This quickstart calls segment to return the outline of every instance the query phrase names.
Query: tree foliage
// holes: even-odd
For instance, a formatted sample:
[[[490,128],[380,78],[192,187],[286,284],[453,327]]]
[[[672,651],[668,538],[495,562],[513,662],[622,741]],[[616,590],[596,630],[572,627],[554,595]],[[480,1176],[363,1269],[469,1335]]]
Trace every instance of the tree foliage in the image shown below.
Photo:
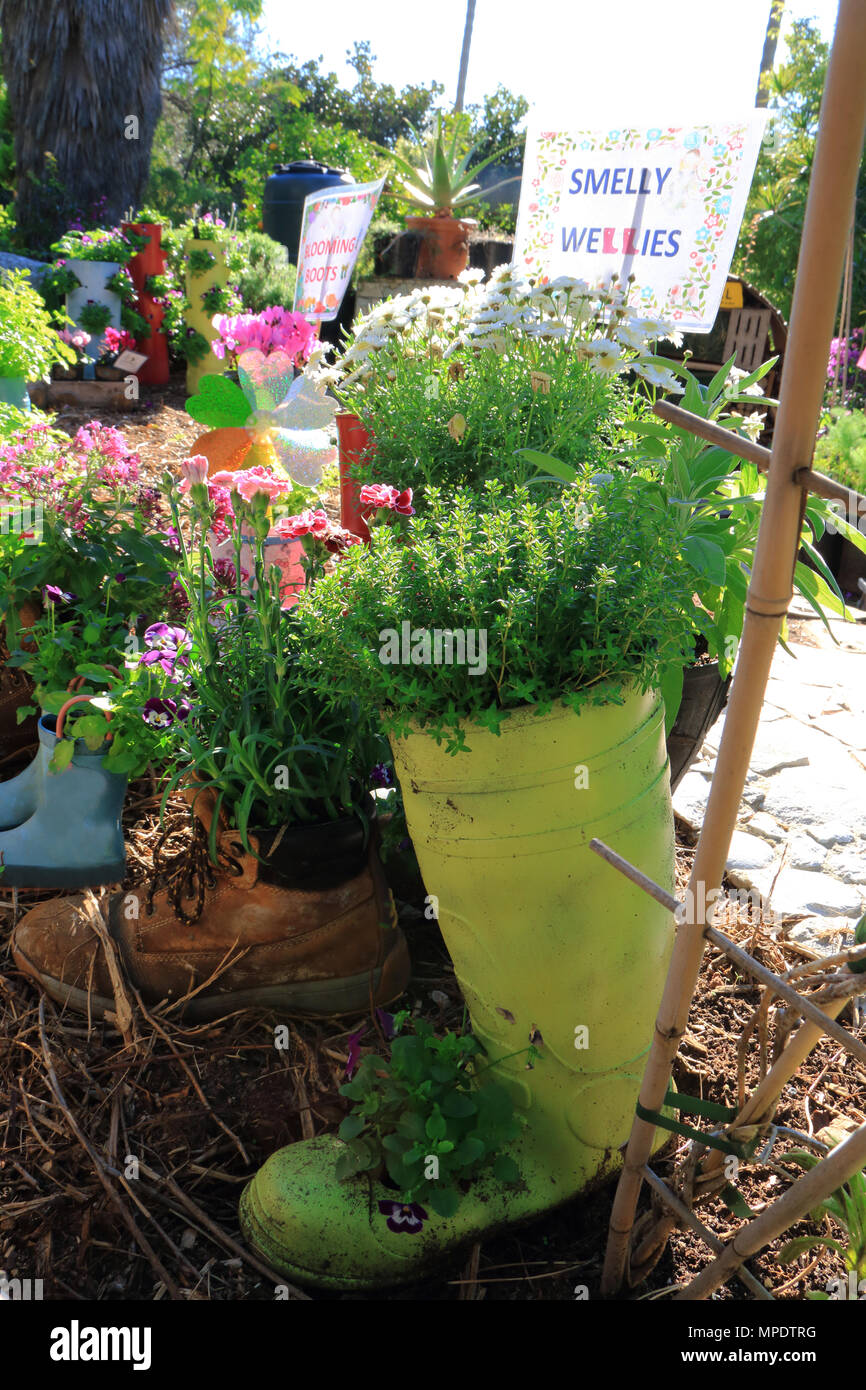
[[[830,49],[811,20],[796,21],[788,38],[788,58],[769,78],[771,125],[760,154],[733,266],[788,317],[790,311],[822,96]],[[854,322],[861,322],[866,312],[866,258],[856,253],[866,237],[866,172],[862,165],[858,187],[853,305]]]

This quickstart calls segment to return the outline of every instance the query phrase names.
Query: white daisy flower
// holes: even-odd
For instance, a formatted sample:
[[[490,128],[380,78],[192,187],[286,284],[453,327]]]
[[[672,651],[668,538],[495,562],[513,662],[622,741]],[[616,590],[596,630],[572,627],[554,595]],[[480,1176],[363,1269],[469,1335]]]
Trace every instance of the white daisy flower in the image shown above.
[[[644,361],[636,361],[631,364],[631,368],[638,375],[653,385],[661,389],[675,393],[681,394],[684,389],[673,372],[666,368],[662,368],[656,363]]]
[[[591,341],[584,342],[579,345],[580,354],[583,359],[591,362],[594,367],[603,372],[608,372],[622,369],[624,365],[621,360],[623,351],[621,345],[611,339],[602,338]]]

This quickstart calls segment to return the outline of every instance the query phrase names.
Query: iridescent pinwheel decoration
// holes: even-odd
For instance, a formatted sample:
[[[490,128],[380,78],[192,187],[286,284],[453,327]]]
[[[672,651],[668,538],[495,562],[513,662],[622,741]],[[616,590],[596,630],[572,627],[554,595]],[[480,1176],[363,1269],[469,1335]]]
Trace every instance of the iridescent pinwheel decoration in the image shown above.
[[[280,349],[266,355],[255,348],[242,353],[238,359],[239,385],[219,375],[204,375],[199,385],[199,392],[188,400],[186,410],[195,420],[212,428],[193,443],[192,451],[208,458],[211,472],[248,468],[256,464],[280,468],[298,485],[312,487],[320,481],[324,467],[338,458],[325,427],[334,421],[334,403],[326,397],[326,388],[303,374],[295,380],[292,359]]]

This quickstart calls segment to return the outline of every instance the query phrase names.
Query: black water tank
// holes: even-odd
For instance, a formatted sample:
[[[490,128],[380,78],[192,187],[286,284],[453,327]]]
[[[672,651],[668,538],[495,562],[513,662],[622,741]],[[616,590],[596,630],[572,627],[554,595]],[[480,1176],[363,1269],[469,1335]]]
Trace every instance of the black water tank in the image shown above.
[[[263,202],[263,229],[266,234],[287,247],[289,261],[296,266],[298,257],[304,201],[312,193],[341,184],[354,183],[351,173],[330,167],[314,160],[300,160],[279,165],[265,183]]]

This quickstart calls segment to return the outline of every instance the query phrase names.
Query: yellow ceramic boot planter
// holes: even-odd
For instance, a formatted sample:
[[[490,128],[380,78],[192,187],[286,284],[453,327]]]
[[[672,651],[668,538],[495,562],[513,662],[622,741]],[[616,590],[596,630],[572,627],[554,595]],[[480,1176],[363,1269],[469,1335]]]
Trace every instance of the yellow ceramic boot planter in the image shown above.
[[[203,307],[202,294],[212,288],[224,289],[228,281],[228,269],[225,262],[225,250],[218,241],[192,238],[184,244],[187,259],[191,251],[208,251],[215,259],[212,267],[202,272],[194,272],[187,263],[186,276],[186,295],[191,307],[187,310],[185,318],[186,326],[195,329],[211,342],[217,337],[211,317]],[[223,374],[226,365],[210,350],[200,362],[187,364],[186,384],[188,393],[192,394],[197,390],[202,377],[206,374]]]
[[[527,1126],[512,1148],[522,1182],[507,1186],[488,1176],[472,1183],[454,1216],[442,1219],[422,1203],[403,1208],[395,1191],[361,1177],[337,1184],[333,1169],[342,1144],[332,1135],[289,1146],[271,1157],[246,1189],[240,1206],[245,1237],[277,1268],[299,1281],[332,1288],[368,1288],[421,1279],[460,1245],[563,1203],[617,1166],[619,1146],[627,1139],[672,941],[671,916],[592,854],[588,842],[597,835],[672,891],[674,874],[674,840],[661,699],[653,692],[629,695],[622,704],[585,705],[578,714],[559,704],[541,718],[528,708],[508,716],[498,737],[475,725],[468,730],[469,751],[452,756],[422,732],[393,743],[412,841],[471,1015],[473,1030],[493,1060],[488,1077],[508,1085]],[[528,1070],[526,1050],[533,1040],[540,1054]]]

